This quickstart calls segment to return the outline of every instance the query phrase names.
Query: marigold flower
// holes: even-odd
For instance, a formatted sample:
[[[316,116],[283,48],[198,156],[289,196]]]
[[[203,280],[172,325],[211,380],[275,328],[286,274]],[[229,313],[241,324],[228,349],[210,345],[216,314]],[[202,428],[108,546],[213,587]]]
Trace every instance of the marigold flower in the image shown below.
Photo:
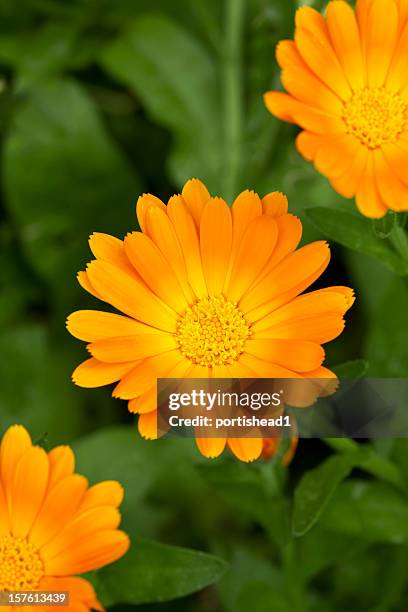
[[[287,213],[287,198],[279,193],[270,193],[262,199],[254,192],[245,191],[238,196],[230,209],[222,198],[212,198],[200,180],[192,179],[185,184],[181,195],[172,196],[167,205],[153,195],[143,195],[137,202],[137,217],[142,231],[129,233],[123,241],[104,234],[92,234],[90,246],[95,258],[79,276],[80,284],[95,296],[121,311],[124,315],[89,310],[74,312],[68,319],[67,326],[72,335],[89,343],[87,347],[92,356],[74,371],[74,383],[84,387],[96,387],[119,381],[112,395],[129,401],[129,411],[139,414],[139,432],[146,438],[156,438],[156,378],[180,378],[329,377],[334,375],[322,365],[325,355],[321,345],[338,336],[344,328],[343,315],[353,302],[353,292],[345,287],[331,287],[300,296],[321,274],[330,261],[329,245],[320,240],[296,250],[301,237],[302,227],[299,219]],[[262,451],[262,439],[199,439],[197,444],[201,452],[208,457],[218,456],[227,444],[236,456],[246,461],[259,457]]]
[[[47,454],[45,450],[32,444],[30,436],[24,427],[16,425],[9,428],[3,437],[0,448],[0,591],[69,591],[69,610],[103,610],[90,583],[76,575],[97,569],[118,559],[127,551],[129,544],[128,536],[117,529],[120,522],[120,515],[117,509],[123,498],[123,488],[115,481],[102,482],[91,487],[83,476],[74,473],[74,454],[68,446],[58,446]],[[39,609],[49,610],[46,606]]]
[[[408,2],[404,0],[357,0],[355,12],[344,0],[334,0],[328,4],[326,16],[307,6],[297,10],[294,40],[282,40],[277,47],[277,61],[282,69],[281,80],[288,93],[269,92],[264,95],[265,103],[270,112],[285,121],[298,124],[303,130],[297,138],[297,148],[303,157],[314,162],[315,167],[328,179],[335,190],[346,198],[355,197],[360,212],[368,217],[380,218],[390,209],[396,211],[408,211],[408,182],[406,170],[408,162],[408,124],[407,119],[408,97],[407,65],[408,45]]]

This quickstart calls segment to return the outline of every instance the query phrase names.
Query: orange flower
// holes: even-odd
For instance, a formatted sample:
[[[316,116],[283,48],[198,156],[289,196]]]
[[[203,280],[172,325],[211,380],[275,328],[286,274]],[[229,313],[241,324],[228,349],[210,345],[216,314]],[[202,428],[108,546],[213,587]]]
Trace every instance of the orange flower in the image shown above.
[[[74,454],[68,446],[57,447],[47,454],[42,448],[33,445],[29,435],[24,427],[16,425],[9,428],[2,439],[0,449],[0,591],[69,591],[69,610],[103,610],[90,583],[76,575],[97,569],[118,559],[127,551],[129,544],[127,535],[117,529],[120,522],[120,515],[117,509],[123,499],[123,490],[117,482],[111,481],[102,482],[89,488],[87,480],[74,472]],[[48,606],[39,609],[48,610]]]
[[[355,12],[344,0],[335,0],[328,4],[326,18],[309,6],[297,10],[294,41],[282,40],[277,47],[277,61],[282,69],[281,80],[288,93],[269,92],[264,95],[265,103],[270,112],[283,120],[297,124],[303,129],[297,139],[298,151],[329,179],[334,189],[346,198],[355,197],[360,213],[373,218],[380,218],[389,210],[408,211],[408,179],[406,169],[408,162],[408,123],[407,119],[408,95],[407,59],[408,55],[408,0],[357,0]]]
[[[278,451],[281,443],[281,438],[276,437],[274,438],[266,438],[263,440],[262,459],[270,459],[274,457]],[[291,437],[289,447],[283,456],[282,461],[283,465],[288,465],[291,461],[295,453],[298,443],[298,437]]]
[[[344,286],[323,289],[300,296],[321,274],[329,263],[330,253],[326,242],[319,241],[295,250],[301,238],[302,227],[299,219],[287,213],[287,198],[279,193],[270,193],[261,200],[255,192],[245,191],[239,195],[230,209],[222,198],[212,198],[202,183],[195,179],[186,182],[181,195],[172,196],[167,205],[152,195],[143,195],[137,202],[137,215],[142,231],[129,233],[123,242],[108,235],[92,234],[90,246],[95,258],[79,276],[80,284],[90,292],[126,315],[87,310],[73,313],[68,319],[68,330],[76,337],[87,342],[92,357],[80,365],[73,374],[74,383],[84,387],[96,387],[120,381],[113,391],[114,396],[129,401],[129,411],[139,413],[139,432],[146,438],[156,438],[156,378],[161,377],[189,378],[228,377],[318,377],[335,376],[321,366],[325,357],[321,345],[339,335],[344,327],[343,315],[353,301],[353,292]],[[252,439],[228,439],[228,445],[236,456],[247,461],[259,457],[262,450],[262,438]],[[219,455],[227,443],[225,439],[201,439],[196,440],[200,451],[209,458]]]

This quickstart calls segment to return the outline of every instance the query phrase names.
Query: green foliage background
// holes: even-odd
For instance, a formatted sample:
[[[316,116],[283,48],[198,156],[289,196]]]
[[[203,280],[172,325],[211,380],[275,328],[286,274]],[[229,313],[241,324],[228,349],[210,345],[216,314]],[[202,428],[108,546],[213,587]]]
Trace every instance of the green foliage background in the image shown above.
[[[345,364],[341,373],[365,371],[374,376],[406,376],[408,372],[408,250],[403,218],[390,215],[377,224],[358,216],[353,205],[336,195],[325,180],[297,155],[294,146],[295,129],[272,118],[263,107],[262,93],[280,82],[273,51],[278,40],[291,36],[296,2],[287,0],[0,0],[0,68],[3,82],[0,97],[1,162],[0,253],[0,430],[17,421],[29,428],[34,439],[49,447],[69,441],[78,452],[78,468],[93,481],[117,477],[126,487],[122,524],[134,540],[131,552],[117,564],[91,576],[105,605],[156,611],[241,612],[361,611],[384,612],[408,609],[408,442],[401,440],[359,444],[348,440],[302,441],[290,469],[281,468],[280,459],[245,466],[226,456],[212,463],[201,457],[190,440],[141,441],[124,403],[111,399],[106,389],[86,391],[72,386],[70,372],[85,356],[84,348],[66,333],[63,321],[72,310],[97,306],[78,286],[74,275],[90,258],[86,239],[94,230],[121,236],[136,227],[135,200],[140,193],[149,191],[165,199],[178,190],[189,177],[198,176],[215,193],[231,200],[245,187],[264,193],[278,189],[288,194],[291,209],[304,221],[304,242],[323,237],[332,243],[333,258],[323,284],[350,284],[358,295],[343,336],[327,347],[327,365]]]

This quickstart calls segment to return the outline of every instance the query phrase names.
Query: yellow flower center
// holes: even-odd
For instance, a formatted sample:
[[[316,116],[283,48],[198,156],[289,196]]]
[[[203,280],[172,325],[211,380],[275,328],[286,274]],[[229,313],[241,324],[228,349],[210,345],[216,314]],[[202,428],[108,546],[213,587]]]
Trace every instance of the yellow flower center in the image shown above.
[[[398,93],[392,93],[383,88],[365,88],[357,92],[344,104],[343,113],[343,119],[346,125],[348,133],[354,135],[363,144],[369,148],[373,149],[389,143],[395,142],[405,127],[407,104]]]
[[[198,300],[178,319],[176,335],[181,353],[193,363],[203,366],[226,365],[238,359],[243,351],[245,343],[251,332],[242,312],[238,309],[235,303],[228,301],[222,296],[212,296]]]
[[[44,574],[44,569],[43,564],[37,549],[25,539],[8,536],[0,536],[0,591],[11,591],[32,590],[37,588],[40,581]]]

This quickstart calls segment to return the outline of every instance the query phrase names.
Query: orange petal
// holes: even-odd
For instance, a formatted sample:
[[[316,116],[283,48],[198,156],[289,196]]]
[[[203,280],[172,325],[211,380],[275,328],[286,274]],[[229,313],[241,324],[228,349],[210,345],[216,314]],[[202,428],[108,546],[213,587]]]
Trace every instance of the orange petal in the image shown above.
[[[117,508],[122,503],[124,495],[124,490],[120,483],[111,479],[110,481],[103,481],[96,484],[89,488],[86,492],[78,510],[80,512],[84,512],[89,509],[97,507],[111,505]]]
[[[319,148],[326,138],[325,136],[318,135],[307,131],[303,131],[298,134],[296,141],[296,147],[298,151],[305,159],[309,161],[313,161],[316,155]]]
[[[297,372],[303,372],[312,370],[320,366],[324,360],[325,354],[321,346],[315,342],[301,340],[283,339],[257,339],[253,338],[246,341],[245,352],[258,358]]]
[[[3,483],[5,495],[9,503],[10,500],[11,488],[14,480],[16,469],[20,459],[32,446],[30,435],[24,427],[20,425],[13,425],[7,430],[2,439],[0,452],[1,474],[1,479]]]
[[[353,299],[349,289],[346,295],[340,289],[336,292],[336,288],[329,288],[326,290],[319,290],[304,294],[296,298],[287,304],[279,308],[254,324],[252,330],[255,333],[271,329],[279,328],[282,324],[289,324],[294,321],[304,321],[307,325],[308,319],[321,317],[330,314],[338,314],[343,315],[350,306],[350,301]]]
[[[157,410],[157,387],[155,384],[153,387],[138,397],[129,401],[128,408],[130,412],[140,414],[144,414],[152,411]]]
[[[365,69],[359,32],[354,12],[348,3],[343,1],[337,1],[328,3],[327,12],[327,24],[331,40],[333,47],[342,66],[346,77],[354,90],[362,88],[365,84]]]
[[[142,231],[146,231],[146,214],[147,210],[151,207],[156,207],[166,212],[166,207],[164,203],[160,199],[155,196],[151,194],[144,194],[138,198],[136,207],[136,211],[139,224]]]
[[[75,456],[72,450],[69,446],[59,446],[54,448],[48,453],[49,467],[49,471],[48,490],[50,490],[61,480],[72,474],[75,468]]]
[[[115,337],[145,334],[149,335],[154,334],[161,334],[162,332],[156,328],[144,324],[131,318],[107,312],[88,310],[83,310],[72,313],[67,319],[67,329],[76,338],[89,342]]]
[[[332,46],[328,33],[325,21],[321,14],[317,11],[309,7],[301,7],[296,14],[296,20],[295,41],[299,52],[305,62],[317,76],[341,98],[345,101],[351,94],[351,90],[339,61]]]
[[[169,217],[173,225],[183,252],[185,264],[187,269],[188,280],[194,292],[199,299],[207,295],[207,288],[205,282],[202,266],[198,234],[193,220],[181,196],[173,196],[169,201],[167,208]]]
[[[109,338],[91,343],[87,347],[92,356],[98,360],[109,363],[119,363],[142,360],[155,355],[178,348],[178,344],[173,334],[162,333],[162,334],[122,336],[117,338]]]
[[[291,321],[283,322],[272,327],[264,331],[252,335],[253,340],[262,339],[280,339],[301,340],[310,341],[319,344],[324,344],[338,337],[343,331],[345,324],[344,320],[341,315],[335,314],[327,314]]]
[[[81,387],[88,388],[94,388],[110,384],[118,381],[135,367],[135,363],[104,363],[99,361],[94,358],[90,358],[78,366],[73,373],[72,378],[74,383]]]
[[[370,156],[367,148],[362,146],[358,150],[355,158],[351,159],[348,167],[343,174],[334,177],[330,177],[330,182],[334,189],[344,197],[349,198],[354,197],[361,184],[367,164],[369,156]]]
[[[228,438],[228,445],[233,454],[239,459],[244,462],[251,462],[259,458],[262,452],[263,444],[262,438],[260,437],[258,438]]]
[[[152,440],[157,438],[157,411],[153,411],[140,415],[138,421],[138,429],[141,436],[146,439]]]
[[[314,107],[334,115],[341,115],[343,105],[339,97],[320,80],[306,66],[306,69],[296,68],[284,69],[281,74],[281,81],[287,92],[297,99],[309,106]]]
[[[220,198],[211,198],[205,206],[202,214],[200,228],[200,245],[203,269],[208,290],[211,295],[221,295],[228,269],[231,254],[232,238],[232,222],[230,210],[225,201]]]
[[[300,374],[292,370],[290,370],[279,365],[254,356],[248,353],[242,353],[239,363],[248,368],[254,373],[250,378],[290,378],[288,379],[297,378],[303,378]]]
[[[367,27],[364,33],[365,39],[367,71],[367,79],[369,87],[382,87],[384,84],[396,44],[398,27],[398,14],[396,4],[387,0],[377,0],[371,4],[368,11],[367,20]]]
[[[227,298],[234,302],[239,300],[245,292],[259,276],[269,259],[274,249],[278,235],[277,225],[274,219],[268,215],[262,215],[251,222],[243,236],[237,251],[228,286],[224,291]]]
[[[121,518],[119,511],[115,507],[108,505],[89,509],[82,513],[78,513],[70,520],[64,526],[50,541],[41,548],[41,555],[46,567],[53,559],[62,557],[66,551],[75,551],[76,547],[81,547],[82,542],[93,539],[99,533],[108,530],[114,530],[119,526]]]
[[[315,280],[320,274],[321,266],[329,264],[330,254],[328,246],[324,241],[318,241],[305,246],[289,255],[275,267],[258,283],[244,296],[240,303],[240,307],[243,312],[247,313],[266,302],[270,302],[274,299],[299,285],[304,287],[299,293],[311,284],[310,277]]]
[[[88,265],[87,271],[91,282],[103,299],[122,312],[143,322],[167,331],[175,331],[176,315],[172,310],[157,298],[154,294],[123,271],[108,263],[97,260]]]
[[[96,259],[108,262],[118,267],[130,275],[139,278],[129,261],[125,253],[123,241],[120,240],[108,234],[98,233],[94,232],[89,239],[89,244],[92,252]]]
[[[350,164],[350,160],[354,160],[357,156],[359,152],[363,147],[357,139],[348,134],[344,134],[339,136],[325,138],[321,140],[320,144],[317,149],[314,161],[316,169],[324,175],[331,178],[332,177],[341,176],[348,168]]]
[[[3,488],[3,486],[0,479],[0,537],[5,535],[9,535],[9,529],[10,525],[9,522],[9,514],[8,509],[7,502]]]
[[[202,213],[205,205],[211,197],[205,185],[200,180],[193,178],[188,181],[184,186],[182,192],[182,196],[198,228],[199,227]]]
[[[306,130],[320,134],[340,134],[345,132],[344,122],[338,116],[320,110],[297,100],[285,93],[271,91],[264,94],[264,102],[268,110],[273,114],[279,118],[289,122],[296,123]]]
[[[21,538],[25,538],[30,530],[43,502],[47,486],[49,471],[49,466],[47,453],[41,448],[32,446],[20,457],[15,470],[15,474],[11,490],[11,525],[13,536]]]
[[[408,185],[408,178],[406,170],[408,162],[408,146],[400,139],[395,143],[390,143],[382,146],[382,151],[388,164],[401,182]]]
[[[386,160],[383,151],[377,148],[374,152],[374,169],[377,186],[380,196],[386,206],[395,211],[404,211],[408,210],[408,186],[404,185],[398,178]]]
[[[188,305],[177,279],[169,264],[159,249],[155,244],[147,235],[140,232],[134,232],[127,235],[124,242],[126,254],[133,265],[148,287],[160,298],[177,312],[182,313]]]
[[[68,522],[73,518],[81,503],[85,495],[88,486],[88,482],[83,476],[76,474],[71,474],[57,483],[48,494],[42,507],[34,523],[29,536],[31,542],[39,549],[45,545],[53,538],[58,535]]]
[[[268,215],[276,218],[282,216],[288,212],[288,199],[283,193],[275,191],[267,194],[262,198],[262,210],[264,215]]]
[[[226,438],[206,438],[196,437],[196,443],[199,450],[202,455],[208,458],[215,458],[222,454],[226,444]]]
[[[183,254],[176,232],[168,215],[163,211],[157,207],[151,207],[147,209],[146,218],[147,233],[160,250],[164,257],[171,267],[179,283],[188,302],[194,301],[194,295],[188,281],[187,270]]]
[[[77,275],[77,279],[81,287],[89,293],[98,299],[102,300],[101,296],[99,295],[93,287],[89,280],[89,278],[86,271],[80,271]]]
[[[57,576],[64,576],[72,574],[79,574],[98,569],[118,559],[126,553],[129,547],[129,537],[124,533],[117,530],[105,530],[103,531],[97,531],[92,535],[66,550],[58,556],[50,560],[44,558],[44,565],[45,571],[48,575]]]
[[[376,181],[374,167],[374,157],[372,153],[367,157],[367,165],[356,193],[356,204],[362,214],[371,218],[381,218],[388,210],[380,195],[376,185]]]
[[[155,385],[157,378],[166,376],[168,372],[180,362],[185,359],[178,350],[174,350],[154,356],[141,362],[137,365],[127,374],[123,377],[121,381],[115,388],[113,392],[113,397],[119,397],[123,399],[132,399],[141,395]]]
[[[279,65],[282,69],[291,69],[304,70],[308,71],[309,69],[300,55],[295,43],[293,40],[282,40],[277,44],[276,51],[276,58]]]

